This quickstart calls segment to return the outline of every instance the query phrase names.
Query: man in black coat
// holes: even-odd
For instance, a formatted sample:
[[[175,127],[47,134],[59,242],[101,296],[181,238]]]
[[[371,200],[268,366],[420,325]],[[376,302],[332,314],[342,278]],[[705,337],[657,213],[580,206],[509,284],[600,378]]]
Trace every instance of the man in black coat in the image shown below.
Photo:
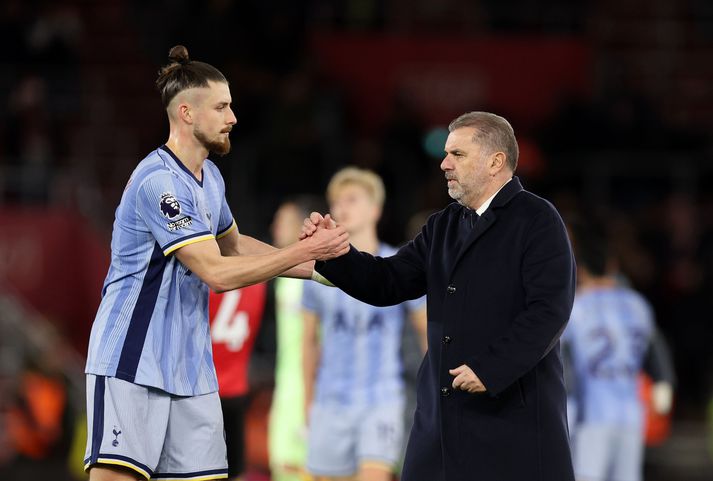
[[[380,258],[352,249],[338,259],[317,263],[316,270],[351,296],[374,305],[391,305],[428,294],[428,351],[419,372],[417,406],[401,480],[407,481],[573,481],[566,418],[566,398],[558,340],[569,318],[575,289],[575,266],[564,224],[552,204],[523,189],[514,173],[519,153],[512,126],[503,118],[483,111],[464,114],[451,123],[442,166],[450,195],[456,202],[430,217],[422,232],[390,258]],[[316,229],[333,227],[333,221],[315,213],[305,221],[303,236],[311,235]]]

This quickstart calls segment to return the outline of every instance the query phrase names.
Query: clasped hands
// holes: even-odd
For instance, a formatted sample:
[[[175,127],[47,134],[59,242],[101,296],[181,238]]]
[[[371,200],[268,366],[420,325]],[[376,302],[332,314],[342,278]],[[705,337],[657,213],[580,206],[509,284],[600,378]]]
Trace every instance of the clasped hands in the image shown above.
[[[318,260],[327,260],[335,258],[345,254],[349,251],[349,236],[345,228],[338,225],[331,217],[329,213],[324,216],[314,211],[309,218],[305,219],[299,238],[300,241],[310,242],[313,244],[314,258]]]
[[[305,218],[303,224],[301,232],[298,239],[302,240],[313,235],[319,228],[330,229],[334,229],[338,227],[336,223],[329,213],[324,216],[317,212],[312,212],[309,217]]]

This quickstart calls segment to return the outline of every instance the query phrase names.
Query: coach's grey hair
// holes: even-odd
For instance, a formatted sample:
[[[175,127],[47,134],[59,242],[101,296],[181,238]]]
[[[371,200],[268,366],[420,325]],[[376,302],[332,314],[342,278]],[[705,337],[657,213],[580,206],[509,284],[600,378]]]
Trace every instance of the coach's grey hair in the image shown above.
[[[449,132],[464,127],[472,127],[476,129],[473,139],[473,141],[481,144],[490,150],[489,154],[500,151],[505,153],[507,165],[514,172],[517,166],[519,155],[519,150],[513,129],[509,122],[504,118],[495,114],[487,112],[474,111],[463,114],[451,122],[448,127]]]

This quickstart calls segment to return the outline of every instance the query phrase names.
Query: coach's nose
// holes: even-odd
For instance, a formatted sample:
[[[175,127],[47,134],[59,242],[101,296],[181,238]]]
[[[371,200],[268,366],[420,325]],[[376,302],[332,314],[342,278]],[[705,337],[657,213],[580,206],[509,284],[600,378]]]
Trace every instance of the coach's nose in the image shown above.
[[[450,154],[446,154],[446,155],[440,164],[440,169],[445,172],[453,169],[453,164],[450,158]]]

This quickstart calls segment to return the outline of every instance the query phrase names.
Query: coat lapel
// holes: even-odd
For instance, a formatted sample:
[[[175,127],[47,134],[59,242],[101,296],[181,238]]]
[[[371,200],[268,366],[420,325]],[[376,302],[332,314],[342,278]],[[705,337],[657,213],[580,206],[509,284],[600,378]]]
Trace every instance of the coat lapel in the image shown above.
[[[497,216],[488,208],[483,214],[478,221],[469,236],[465,240],[465,241],[461,246],[450,269],[449,275],[452,276],[453,271],[463,256],[474,243],[495,223]]]
[[[491,203],[490,207],[481,216],[473,230],[462,245],[454,260],[453,264],[450,266],[449,277],[452,277],[453,272],[461,259],[470,248],[497,220],[497,216],[494,211],[504,206],[517,194],[524,190],[518,178],[515,175],[512,180],[502,188],[502,189],[495,197]]]

